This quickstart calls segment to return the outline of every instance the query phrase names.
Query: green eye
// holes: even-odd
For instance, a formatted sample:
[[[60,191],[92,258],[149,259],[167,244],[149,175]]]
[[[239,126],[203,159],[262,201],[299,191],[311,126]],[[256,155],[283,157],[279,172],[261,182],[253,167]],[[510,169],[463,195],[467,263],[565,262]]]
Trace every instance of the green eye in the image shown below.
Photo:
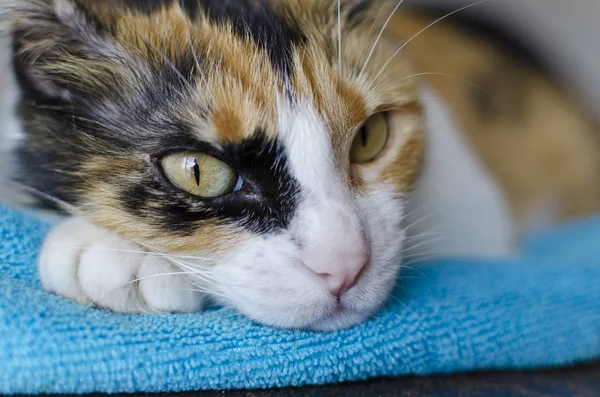
[[[385,148],[389,135],[387,118],[385,114],[380,112],[373,115],[365,122],[358,132],[352,144],[350,154],[350,159],[352,163],[367,163],[374,160]]]
[[[239,184],[240,179],[237,173],[230,167],[221,161],[211,156],[202,153],[184,152],[180,152],[168,155],[161,160],[161,164],[165,174],[169,180],[182,190],[194,195],[205,198],[214,198],[226,195],[235,191]]]

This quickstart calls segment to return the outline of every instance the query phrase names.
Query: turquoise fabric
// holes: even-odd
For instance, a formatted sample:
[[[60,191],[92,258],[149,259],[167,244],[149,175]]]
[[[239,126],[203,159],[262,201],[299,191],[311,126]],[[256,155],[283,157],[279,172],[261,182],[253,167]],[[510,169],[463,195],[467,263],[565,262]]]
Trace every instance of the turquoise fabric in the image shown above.
[[[566,365],[600,358],[600,218],[580,222],[538,237],[527,244],[527,252],[519,259],[499,261],[451,260],[423,264],[418,272],[407,272],[387,306],[370,320],[351,329],[327,333],[276,330],[258,325],[231,310],[215,310],[191,315],[120,315],[84,307],[41,290],[35,264],[36,253],[50,226],[34,218],[0,206],[0,393],[152,392],[232,388],[260,388],[357,380],[379,376],[443,373],[485,369],[528,368]]]

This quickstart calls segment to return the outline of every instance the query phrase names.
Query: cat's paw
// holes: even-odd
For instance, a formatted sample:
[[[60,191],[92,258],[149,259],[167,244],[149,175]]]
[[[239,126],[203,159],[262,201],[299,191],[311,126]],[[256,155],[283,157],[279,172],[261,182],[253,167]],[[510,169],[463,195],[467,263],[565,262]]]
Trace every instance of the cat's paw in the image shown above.
[[[47,291],[64,296],[84,304],[91,304],[117,312],[130,313],[184,312],[199,311],[203,302],[203,294],[194,290],[194,286],[184,274],[163,256],[147,253],[140,247],[81,218],[73,218],[55,228],[46,239],[39,258],[39,271],[42,284]]]

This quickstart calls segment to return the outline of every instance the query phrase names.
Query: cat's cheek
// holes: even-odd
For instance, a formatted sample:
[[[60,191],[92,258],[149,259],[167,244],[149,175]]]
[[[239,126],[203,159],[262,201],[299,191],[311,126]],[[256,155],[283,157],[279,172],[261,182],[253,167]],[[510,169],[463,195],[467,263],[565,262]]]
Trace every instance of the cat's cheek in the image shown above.
[[[372,190],[368,195],[358,197],[356,201],[362,225],[369,241],[371,253],[371,262],[364,273],[361,281],[355,289],[349,291],[348,297],[356,306],[357,310],[374,311],[386,301],[397,280],[398,273],[402,263],[405,246],[406,231],[402,224],[406,215],[404,200],[401,195],[393,185],[380,184],[377,188]],[[354,295],[361,298],[354,299]]]
[[[349,327],[363,321],[376,312],[386,301],[395,284],[402,259],[404,232],[401,226],[404,215],[404,205],[395,186],[382,186],[367,195],[357,198],[355,204],[359,210],[360,224],[368,238],[371,254],[370,262],[356,285],[337,300],[301,262],[303,248],[307,249],[306,245],[298,246],[293,231],[284,231],[277,234],[255,237],[237,245],[212,271],[220,286],[221,303],[231,306],[260,323],[285,328],[306,328],[320,330],[330,330]]]
[[[277,235],[257,238],[238,247],[213,270],[213,275],[223,287],[220,302],[233,307],[260,323],[283,328],[306,328],[316,321],[327,316],[334,308],[335,300],[310,272],[299,263],[299,251],[288,232]]]

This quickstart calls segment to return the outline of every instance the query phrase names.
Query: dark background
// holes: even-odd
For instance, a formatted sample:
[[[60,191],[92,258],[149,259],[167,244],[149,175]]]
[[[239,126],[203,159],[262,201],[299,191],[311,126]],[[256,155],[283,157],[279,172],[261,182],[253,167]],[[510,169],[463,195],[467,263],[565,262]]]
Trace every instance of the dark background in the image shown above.
[[[244,391],[226,391],[192,392],[173,394],[152,394],[116,395],[115,397],[255,397],[323,397],[328,396],[351,397],[389,396],[408,397],[473,397],[477,396],[490,397],[600,397],[600,361],[599,363],[580,366],[572,368],[525,372],[495,372],[426,377],[413,377],[378,379],[365,382],[314,387]],[[101,395],[93,395],[92,397],[101,397]]]

